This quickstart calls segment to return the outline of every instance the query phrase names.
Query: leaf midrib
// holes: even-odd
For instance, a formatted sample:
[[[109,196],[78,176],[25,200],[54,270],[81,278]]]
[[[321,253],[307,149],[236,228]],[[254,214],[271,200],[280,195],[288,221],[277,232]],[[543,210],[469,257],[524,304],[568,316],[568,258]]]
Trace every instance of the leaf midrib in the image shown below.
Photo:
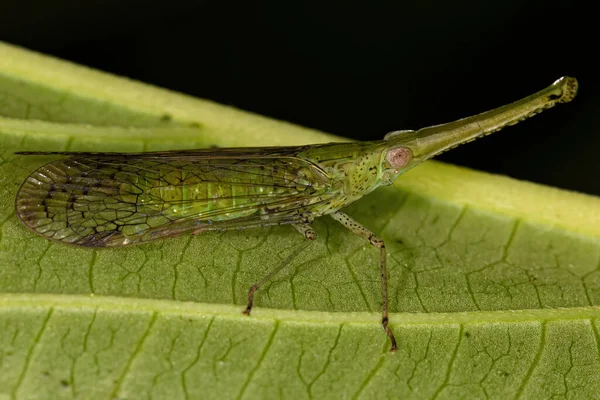
[[[330,312],[264,308],[255,308],[251,317],[244,316],[241,311],[243,307],[234,305],[133,298],[129,297],[109,296],[64,295],[52,294],[19,293],[19,294],[0,294],[0,308],[58,308],[71,311],[100,309],[107,311],[128,313],[169,314],[181,317],[219,317],[250,322],[254,320],[275,320],[281,322],[294,322],[330,324],[372,324],[380,319],[380,314],[375,312]],[[389,319],[404,326],[415,325],[437,325],[502,322],[540,322],[556,320],[600,319],[600,306],[563,308],[451,312],[411,313],[392,313]]]

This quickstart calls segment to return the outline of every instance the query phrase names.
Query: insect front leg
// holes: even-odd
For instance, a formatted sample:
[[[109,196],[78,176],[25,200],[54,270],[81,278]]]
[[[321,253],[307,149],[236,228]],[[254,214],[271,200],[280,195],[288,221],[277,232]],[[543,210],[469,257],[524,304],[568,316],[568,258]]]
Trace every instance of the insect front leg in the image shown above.
[[[386,334],[390,339],[392,343],[391,351],[393,352],[397,350],[397,346],[395,338],[391,330],[388,325],[388,295],[387,280],[386,257],[386,251],[384,241],[359,223],[343,212],[337,211],[329,215],[348,229],[357,235],[367,240],[372,245],[380,249],[380,269],[381,279],[382,301],[382,325]]]
[[[304,236],[306,240],[296,246],[290,255],[282,261],[260,281],[252,286],[248,294],[248,302],[247,307],[243,313],[246,315],[250,315],[251,310],[253,306],[254,295],[256,291],[277,274],[299,254],[309,246],[317,237],[316,232],[311,228],[309,224],[293,224],[292,226]]]

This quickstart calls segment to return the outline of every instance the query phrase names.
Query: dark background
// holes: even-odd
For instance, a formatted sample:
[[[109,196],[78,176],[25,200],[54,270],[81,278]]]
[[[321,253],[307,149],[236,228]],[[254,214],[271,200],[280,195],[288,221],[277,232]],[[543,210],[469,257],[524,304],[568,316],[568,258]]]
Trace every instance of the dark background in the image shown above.
[[[163,2],[102,0],[20,2],[5,0],[0,3],[0,40],[128,77],[343,136],[362,140],[379,139],[390,130],[413,129],[465,117],[518,99],[543,88],[564,74],[578,77],[581,87],[575,102],[555,108],[531,120],[438,157],[443,161],[600,196],[600,162],[599,67],[598,58],[600,34],[594,11],[586,9],[583,2],[552,4],[548,1],[366,1],[359,3],[344,1],[178,1]]]

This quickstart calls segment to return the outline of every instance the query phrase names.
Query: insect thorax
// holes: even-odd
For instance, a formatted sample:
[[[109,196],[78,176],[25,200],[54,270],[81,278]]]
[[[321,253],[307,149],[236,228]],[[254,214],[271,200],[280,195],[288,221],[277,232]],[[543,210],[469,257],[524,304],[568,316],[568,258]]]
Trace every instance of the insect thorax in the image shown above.
[[[360,198],[381,185],[381,159],[384,148],[379,142],[372,143],[348,143],[323,146],[311,151],[306,152],[306,156],[322,168],[330,177],[336,186],[340,187],[342,207]]]

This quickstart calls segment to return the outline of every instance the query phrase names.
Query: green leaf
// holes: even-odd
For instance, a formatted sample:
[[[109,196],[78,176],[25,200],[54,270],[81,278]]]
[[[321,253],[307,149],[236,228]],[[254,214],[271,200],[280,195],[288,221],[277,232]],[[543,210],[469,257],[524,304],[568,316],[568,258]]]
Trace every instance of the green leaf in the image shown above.
[[[249,287],[263,276],[302,239],[289,226],[178,238],[124,249],[89,250],[52,243],[28,231],[15,216],[14,197],[22,180],[50,157],[15,156],[14,150],[79,150],[114,151],[153,150],[218,145],[295,144],[342,140],[336,137],[159,89],[0,44],[0,143],[0,398],[334,398],[541,398],[558,397],[593,398],[600,390],[600,271],[600,199],[430,161],[404,175],[391,187],[379,189],[347,209],[348,213],[385,238],[389,256],[391,324],[400,346],[394,355],[379,324],[378,252],[327,217],[314,223],[319,239],[259,293],[252,318],[241,315]]]

